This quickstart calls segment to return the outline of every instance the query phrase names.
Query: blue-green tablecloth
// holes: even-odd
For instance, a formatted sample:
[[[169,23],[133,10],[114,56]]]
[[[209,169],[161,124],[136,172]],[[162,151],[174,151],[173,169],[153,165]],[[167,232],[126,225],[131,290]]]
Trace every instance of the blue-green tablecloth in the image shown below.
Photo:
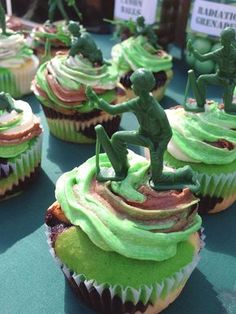
[[[45,210],[55,200],[54,195],[55,182],[61,174],[80,164],[94,154],[94,145],[79,145],[62,142],[49,134],[47,125],[41,109],[35,97],[31,95],[24,98],[31,104],[35,113],[41,117],[44,130],[42,165],[42,170],[37,181],[19,196],[0,203],[0,313],[7,314],[57,314],[68,313],[90,314],[94,313],[79,303],[65,281],[61,271],[54,262],[49,252],[45,234],[44,223]],[[178,299],[162,313],[169,314],[211,314],[236,313],[236,204],[226,211],[216,215],[203,217],[203,224],[206,236],[206,245],[201,254],[201,260]],[[182,62],[175,62],[175,76],[167,92],[167,96],[162,103],[164,107],[172,105],[182,101],[186,80],[186,69]],[[112,43],[109,36],[94,36],[108,58]],[[138,126],[132,114],[124,114],[121,126],[125,129],[132,129]],[[214,89],[210,89],[211,96],[219,96]]]

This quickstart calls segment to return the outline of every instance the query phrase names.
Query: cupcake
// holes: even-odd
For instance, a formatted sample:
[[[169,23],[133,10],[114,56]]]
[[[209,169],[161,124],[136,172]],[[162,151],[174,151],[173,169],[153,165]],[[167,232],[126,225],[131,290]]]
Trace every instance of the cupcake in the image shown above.
[[[82,19],[82,15],[77,7],[75,1],[68,1],[64,3],[63,1],[49,1],[48,6],[48,20],[41,26],[35,28],[32,33],[32,46],[40,60],[41,63],[46,61],[50,59],[55,56],[58,51],[66,53],[68,50],[71,44],[70,32],[68,31],[69,19],[67,12],[68,7],[72,7],[76,17],[80,20]],[[64,20],[59,21],[55,21],[55,16],[57,11],[59,11],[63,19]],[[81,26],[81,30],[83,29]]]
[[[0,198],[1,200],[17,194],[24,189],[26,185],[30,183],[36,176],[40,167],[41,155],[41,136],[42,130],[39,119],[33,114],[31,108],[28,103],[20,100],[13,100],[10,95],[2,92],[0,94]]]
[[[114,107],[98,97],[91,88],[86,89],[88,98],[100,107],[115,114],[116,110],[131,111],[136,115],[140,124],[138,131],[118,131],[110,139],[101,125],[96,126],[97,141],[96,156],[89,159],[85,163],[60,177],[56,185],[56,202],[47,210],[46,223],[48,230],[48,241],[52,252],[70,283],[82,300],[99,313],[113,314],[134,313],[156,314],[168,306],[179,294],[197,263],[201,242],[199,234],[201,219],[197,212],[198,200],[190,190],[197,185],[187,168],[175,172],[165,169],[163,172],[162,150],[169,140],[170,127],[164,111],[150,92],[155,82],[152,72],[140,68],[131,77],[132,86],[137,98]],[[151,162],[127,149],[127,143],[150,147]],[[105,154],[99,154],[100,145],[104,148]],[[155,150],[158,146],[158,156]]]
[[[32,44],[32,49],[34,50],[40,61],[40,63],[48,61],[44,59],[49,59],[55,56],[57,52],[65,53],[68,52],[71,42],[70,34],[67,28],[67,25],[65,21],[60,21],[52,23],[47,22],[33,29],[31,36]],[[46,51],[47,41],[48,40],[50,46],[48,52]]]
[[[118,70],[120,78],[120,82],[126,90],[127,98],[133,98],[134,94],[131,88],[131,84],[130,77],[135,70],[139,68],[145,68],[153,73],[156,83],[152,93],[159,101],[163,96],[166,88],[173,75],[172,68],[172,57],[169,55],[157,45],[157,38],[150,25],[145,25],[143,17],[138,17],[135,35],[115,45],[112,49],[112,59]]]
[[[0,36],[0,73],[1,71],[0,80],[0,90],[9,93],[14,97],[20,97],[31,92],[31,82],[34,77],[36,73],[39,62],[37,57],[33,53],[33,52],[25,43],[24,35],[17,33],[10,32],[6,34],[2,32]]]
[[[81,300],[94,309],[96,313],[137,313],[156,314],[168,306],[178,296],[198,261],[201,242],[199,231],[201,226],[201,219],[197,212],[198,199],[188,189],[157,192],[151,189],[148,183],[149,162],[143,157],[130,152],[128,156],[130,167],[126,179],[121,182],[100,182],[96,180],[96,172],[95,157],[91,158],[79,167],[61,176],[56,185],[56,201],[48,208],[46,216],[47,234],[51,252],[71,285]],[[109,167],[110,163],[106,154],[100,154],[100,167]]]
[[[236,116],[228,113],[215,101],[208,101],[204,108],[204,112],[195,113],[186,111],[180,106],[165,110],[172,128],[173,136],[168,146],[168,150],[165,156],[165,163],[169,166],[177,168],[187,164],[192,168],[200,184],[200,200],[199,209],[200,213],[216,213],[230,206],[236,200],[236,151],[235,147],[236,143]]]
[[[6,26],[5,11],[0,3],[0,23],[1,27],[0,40],[0,91],[10,93],[12,97],[20,97],[31,92],[31,82],[35,75],[39,62],[36,56],[33,55],[33,51],[26,45],[25,40],[23,34],[13,32],[7,29]]]
[[[235,116],[236,110],[236,106],[233,102],[233,91],[235,87],[235,66],[231,61],[231,56],[235,54],[236,50],[234,46],[235,38],[235,31],[232,27],[227,27],[220,33],[220,48],[210,53],[201,53],[194,46],[191,40],[188,41],[187,48],[190,54],[201,62],[207,61],[214,61],[217,65],[217,71],[213,74],[200,75],[197,79],[193,70],[188,70],[188,76],[183,107],[179,107],[166,111],[169,120],[173,131],[173,136],[168,146],[168,152],[165,159],[167,164],[176,168],[181,167],[185,164],[190,165],[194,172],[196,177],[200,183],[200,202],[199,211],[202,213],[215,213],[223,210],[230,206],[236,199],[236,152],[235,148],[236,144],[236,131],[235,133],[236,120]],[[213,100],[207,100],[206,93],[208,85],[215,85],[223,89],[223,103],[220,104]],[[187,99],[189,87],[191,88],[195,99]]]
[[[119,114],[113,116],[101,110],[94,108],[94,106],[87,98],[85,91],[87,86],[91,86],[99,95],[102,99],[115,104],[117,99],[117,72],[115,68],[103,60],[102,54],[89,34],[85,32],[81,33],[79,25],[75,23],[71,23],[69,27],[71,32],[74,34],[72,38],[72,46],[70,50],[67,54],[58,54],[48,62],[44,63],[39,69],[33,83],[33,89],[36,96],[42,105],[51,133],[62,140],[80,143],[91,143],[95,141],[96,136],[94,126],[99,123],[103,125],[106,130],[110,135],[117,130],[121,118]]]

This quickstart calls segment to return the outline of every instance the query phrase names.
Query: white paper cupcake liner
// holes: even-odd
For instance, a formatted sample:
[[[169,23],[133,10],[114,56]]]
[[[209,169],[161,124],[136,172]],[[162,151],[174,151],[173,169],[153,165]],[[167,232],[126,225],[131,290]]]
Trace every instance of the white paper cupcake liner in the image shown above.
[[[30,175],[34,170],[40,163],[41,159],[42,143],[42,135],[41,135],[37,137],[35,141],[29,149],[24,152],[19,156],[14,158],[13,161],[9,161],[9,164],[13,170],[11,175],[8,178],[0,180],[0,195],[2,198],[6,192],[10,191],[22,181],[26,180],[24,179],[31,176]]]
[[[37,57],[34,55],[32,55],[30,61],[32,61],[28,64],[23,65],[20,69],[16,68],[11,68],[10,70],[13,75],[15,79],[16,87],[20,94],[21,95],[17,95],[18,97],[22,95],[25,95],[31,93],[31,83],[35,76],[37,69],[39,65],[39,61]]]

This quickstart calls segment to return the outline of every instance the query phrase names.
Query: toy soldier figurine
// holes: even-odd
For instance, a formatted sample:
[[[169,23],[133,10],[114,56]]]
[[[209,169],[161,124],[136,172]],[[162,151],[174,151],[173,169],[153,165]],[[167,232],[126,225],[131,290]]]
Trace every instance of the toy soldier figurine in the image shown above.
[[[64,20],[66,20],[67,23],[69,23],[69,18],[65,10],[64,4],[64,0],[49,0],[48,4],[49,6],[49,13],[48,18],[49,16],[49,22],[52,24],[54,22],[54,18],[56,10],[57,9],[59,10]],[[68,6],[72,6],[76,12],[79,18],[81,19],[81,14],[78,9],[75,3],[75,0],[65,0]]]
[[[227,27],[221,32],[220,39],[222,47],[215,51],[204,54],[200,54],[193,46],[191,40],[188,41],[187,47],[188,51],[194,55],[197,59],[201,61],[212,60],[217,64],[218,68],[215,74],[210,74],[200,75],[196,81],[193,70],[189,70],[189,81],[192,86],[195,98],[197,103],[197,107],[191,107],[187,104],[185,104],[185,109],[189,111],[199,112],[204,110],[204,106],[206,102],[206,86],[210,84],[222,86],[224,90],[223,99],[225,112],[230,113],[236,113],[236,105],[232,105],[233,99],[233,94],[236,84],[236,48],[232,45],[235,40],[235,31],[232,27]]]
[[[136,21],[136,26],[135,35],[137,36],[141,35],[147,37],[149,43],[156,49],[160,48],[160,47],[157,43],[157,36],[154,31],[152,25],[147,25],[145,24],[145,20],[143,16],[139,16]]]
[[[120,181],[126,177],[129,167],[127,155],[127,144],[131,144],[149,148],[151,162],[150,166],[151,170],[151,187],[157,190],[178,189],[188,186],[194,188],[194,184],[192,180],[192,172],[189,167],[180,168],[175,172],[163,172],[163,156],[169,141],[171,139],[172,133],[167,117],[164,110],[150,92],[155,87],[155,79],[151,71],[143,69],[137,69],[131,76],[132,88],[134,92],[138,97],[122,104],[115,105],[111,105],[99,98],[91,88],[87,88],[87,98],[99,108],[111,114],[118,114],[129,111],[134,113],[138,120],[140,126],[138,131],[118,131],[109,139],[104,129],[101,125],[96,126],[97,140],[97,179],[101,181],[111,180]],[[99,158],[100,142],[114,169],[115,173],[114,177],[105,177],[99,168]]]
[[[71,48],[69,52],[69,56],[75,57],[74,56],[79,53],[83,55],[83,57],[87,58],[91,63],[96,64],[94,63],[101,65],[105,63],[108,63],[103,60],[103,56],[101,50],[97,48],[96,44],[89,33],[85,32],[81,32],[79,24],[75,22],[70,22],[68,28],[68,29],[72,35],[72,41]]]
[[[0,111],[7,111],[9,113],[14,110],[19,113],[23,112],[22,111],[21,109],[15,108],[14,101],[12,97],[8,93],[0,92]]]

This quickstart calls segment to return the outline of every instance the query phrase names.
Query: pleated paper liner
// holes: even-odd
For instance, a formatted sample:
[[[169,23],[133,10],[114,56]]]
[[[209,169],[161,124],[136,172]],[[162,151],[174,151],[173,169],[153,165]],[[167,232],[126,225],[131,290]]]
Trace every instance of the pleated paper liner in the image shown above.
[[[35,176],[40,165],[41,161],[42,139],[42,135],[36,138],[27,150],[16,157],[9,159],[8,163],[12,169],[12,172],[9,177],[0,179],[0,199],[4,199],[14,195],[20,193],[22,187],[23,190],[27,183],[31,182]]]
[[[53,113],[53,118],[47,116],[47,106],[43,105],[41,99],[41,104],[46,116],[47,122],[51,133],[56,137],[62,140],[77,143],[85,144],[89,143],[93,143],[96,141],[96,137],[95,126],[100,123],[105,129],[109,137],[118,130],[122,116],[118,115],[112,116],[112,115],[105,113],[101,115],[96,116],[84,121],[78,118],[78,120],[74,119],[64,118],[61,113],[56,111],[57,110],[50,109],[51,117]]]
[[[17,98],[18,98],[24,95],[31,93],[31,83],[36,73],[39,63],[38,59],[36,56],[32,56],[32,57],[19,67],[12,68],[6,69],[8,68],[0,68],[0,90],[9,93],[12,97]]]

